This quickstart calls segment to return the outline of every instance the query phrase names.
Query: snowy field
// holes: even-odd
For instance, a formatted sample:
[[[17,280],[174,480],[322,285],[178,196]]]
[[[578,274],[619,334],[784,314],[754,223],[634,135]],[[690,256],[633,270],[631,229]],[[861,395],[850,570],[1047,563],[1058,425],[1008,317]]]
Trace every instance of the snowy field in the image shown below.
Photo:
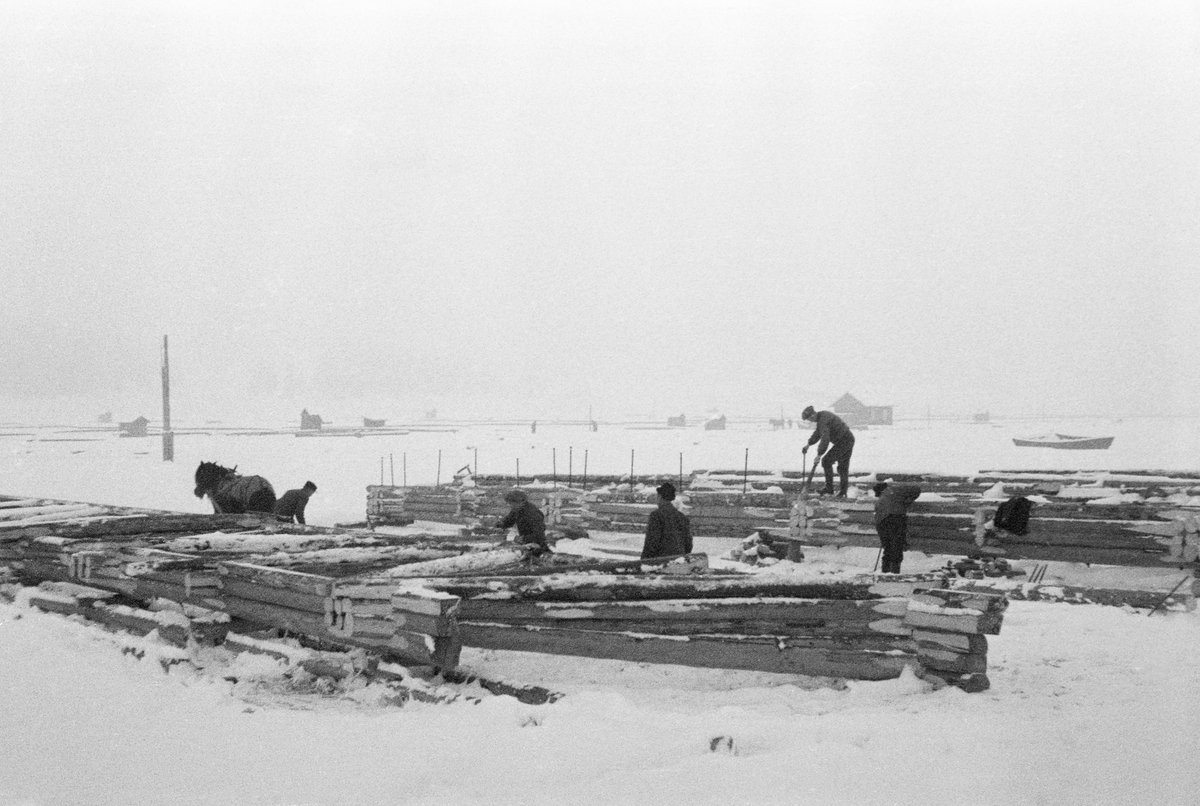
[[[203,651],[163,670],[174,649],[28,609],[17,602],[0,608],[0,801],[5,804],[846,804],[1195,804],[1200,785],[1200,622],[1195,613],[1157,613],[1096,606],[1014,602],[989,650],[990,691],[975,695],[930,686],[910,676],[886,682],[856,682],[474,650],[464,651],[464,666],[488,677],[544,686],[567,696],[537,707],[459,687],[451,704],[395,704],[386,685],[353,683],[332,689],[284,672],[271,661]],[[321,487],[309,506],[310,522],[325,525],[364,518],[366,486],[392,474],[417,485],[440,479],[477,460],[480,473],[512,473],[519,458],[523,476],[582,475],[585,450],[590,474],[628,472],[631,450],[636,474],[698,468],[741,469],[748,449],[751,470],[797,469],[808,430],[777,431],[736,422],[725,432],[570,426],[474,426],[389,437],[299,438],[292,436],[180,435],[174,464],[161,462],[158,440],[0,425],[0,492],[204,513],[208,506],[192,496],[192,472],[202,459],[269,477],[279,492],[311,479]],[[1200,470],[1200,421],[1127,419],[1007,423],[908,422],[858,432],[854,470],[967,473],[988,469]],[[1110,451],[1076,452],[1015,448],[1011,437],[1052,431],[1117,437]],[[821,555],[806,573],[865,570],[874,552],[863,549]],[[906,571],[941,562],[909,554]]]

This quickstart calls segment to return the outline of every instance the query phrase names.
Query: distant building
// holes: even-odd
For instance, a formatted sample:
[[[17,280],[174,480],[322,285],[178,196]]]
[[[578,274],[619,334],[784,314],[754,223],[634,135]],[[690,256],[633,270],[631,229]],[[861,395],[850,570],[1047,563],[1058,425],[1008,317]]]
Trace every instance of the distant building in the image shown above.
[[[425,410],[424,416],[426,420],[433,420],[437,418],[437,413],[436,409]]]
[[[321,416],[317,414],[310,414],[305,408],[301,413],[301,421],[300,428],[303,430],[320,430],[323,424],[323,420]]]
[[[375,419],[364,417],[363,420],[363,424],[365,428],[384,428],[386,424],[386,419]]]
[[[726,430],[726,417],[722,414],[721,416],[707,421],[704,425],[705,430]]]
[[[891,425],[893,421],[893,406],[867,406],[847,392],[833,404],[832,411],[837,414],[850,426],[863,425]]]
[[[668,417],[667,423],[668,427],[686,427],[687,423],[685,414],[681,414],[678,416],[672,417]]]
[[[144,437],[148,435],[148,421],[144,416],[140,416],[132,421],[119,423],[119,430],[120,436],[127,437]]]
[[[973,416],[973,422],[978,423],[988,423],[990,420],[990,411],[982,411],[984,412],[975,413]]]
[[[111,412],[103,412],[98,417],[98,422],[106,424],[112,422],[113,417]]]

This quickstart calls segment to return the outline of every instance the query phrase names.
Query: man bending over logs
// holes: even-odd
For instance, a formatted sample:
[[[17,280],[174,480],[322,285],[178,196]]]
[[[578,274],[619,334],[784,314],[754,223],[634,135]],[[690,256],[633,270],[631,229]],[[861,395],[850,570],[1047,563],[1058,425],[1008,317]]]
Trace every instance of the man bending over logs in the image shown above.
[[[806,456],[808,448],[818,442],[817,454],[821,456],[826,482],[821,495],[833,495],[833,464],[837,462],[840,485],[838,497],[846,498],[849,481],[849,467],[855,441],[854,435],[844,421],[832,412],[823,410],[818,412],[811,406],[807,406],[802,413],[802,419],[816,424],[816,429],[802,450],[802,454]]]
[[[534,556],[550,551],[546,541],[544,514],[529,501],[525,492],[514,489],[505,493],[504,498],[511,508],[508,514],[496,524],[499,529],[508,529],[515,525],[518,531],[517,544],[532,545]]]
[[[907,510],[921,494],[920,486],[912,484],[890,484],[881,482],[873,486],[873,490],[877,498],[875,505],[875,524],[882,546],[882,572],[899,574],[904,552],[907,547]]]
[[[302,488],[289,490],[280,497],[275,506],[275,514],[278,520],[285,523],[292,523],[305,524],[305,508],[310,498],[317,491],[317,485],[308,480]]]

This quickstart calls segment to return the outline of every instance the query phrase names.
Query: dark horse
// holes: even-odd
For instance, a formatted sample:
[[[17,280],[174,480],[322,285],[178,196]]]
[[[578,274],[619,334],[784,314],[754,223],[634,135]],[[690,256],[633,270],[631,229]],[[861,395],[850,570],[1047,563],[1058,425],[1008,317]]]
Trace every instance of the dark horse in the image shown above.
[[[195,494],[199,499],[208,496],[216,514],[227,513],[238,514],[248,512],[272,513],[276,503],[276,495],[270,483],[262,476],[243,476],[235,472],[237,467],[230,469],[211,462],[201,462],[195,474]]]

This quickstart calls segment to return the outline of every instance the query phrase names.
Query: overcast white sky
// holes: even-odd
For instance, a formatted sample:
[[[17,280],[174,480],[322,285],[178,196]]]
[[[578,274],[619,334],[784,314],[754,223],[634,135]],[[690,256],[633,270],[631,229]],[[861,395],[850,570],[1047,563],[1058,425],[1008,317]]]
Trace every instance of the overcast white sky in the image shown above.
[[[935,411],[1163,413],[1200,412],[1200,278],[1200,27],[1196,2],[662,2],[61,2],[0,0],[0,402],[50,409],[66,400],[113,409],[117,417],[157,416],[159,342],[171,334],[174,405],[182,417],[277,408],[357,412],[400,419],[434,406],[447,415],[505,414],[599,416],[721,409],[733,414],[826,405],[844,391],[913,414]]]

